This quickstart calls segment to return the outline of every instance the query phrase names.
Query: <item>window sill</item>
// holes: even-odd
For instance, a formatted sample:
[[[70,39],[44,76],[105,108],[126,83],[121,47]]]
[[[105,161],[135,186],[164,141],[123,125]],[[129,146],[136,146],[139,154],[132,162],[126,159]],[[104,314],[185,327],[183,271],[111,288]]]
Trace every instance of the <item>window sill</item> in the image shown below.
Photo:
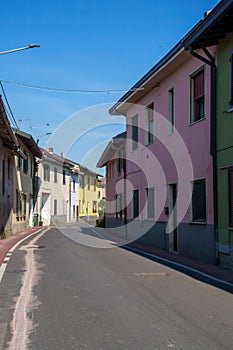
[[[196,121],[190,122],[189,121],[189,125],[190,127],[199,123],[200,122],[204,121],[206,118],[206,116]]]
[[[226,113],[232,113],[233,111],[233,106],[229,106],[231,107],[227,110],[226,109]]]
[[[195,221],[190,221],[190,224],[193,225],[205,225],[203,226],[207,225],[207,222]]]

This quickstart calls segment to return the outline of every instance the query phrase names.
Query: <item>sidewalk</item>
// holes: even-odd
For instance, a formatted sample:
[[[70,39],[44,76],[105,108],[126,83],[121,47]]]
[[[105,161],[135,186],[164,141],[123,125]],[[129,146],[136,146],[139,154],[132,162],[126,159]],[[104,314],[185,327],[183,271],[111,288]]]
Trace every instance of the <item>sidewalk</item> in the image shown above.
[[[20,241],[24,238],[30,235],[30,234],[40,230],[43,227],[39,227],[39,226],[37,227],[29,228],[23,232],[15,234],[15,235],[8,237],[5,239],[0,239],[0,267],[2,263],[3,263],[6,256],[9,251],[16,243]]]
[[[161,262],[172,262],[175,264],[182,265],[196,270],[220,280],[233,284],[233,270],[226,269],[217,265],[210,265],[194,259],[182,256],[152,247],[143,246],[136,243],[131,243],[126,246],[127,248],[144,252],[158,257],[158,260],[161,259]]]

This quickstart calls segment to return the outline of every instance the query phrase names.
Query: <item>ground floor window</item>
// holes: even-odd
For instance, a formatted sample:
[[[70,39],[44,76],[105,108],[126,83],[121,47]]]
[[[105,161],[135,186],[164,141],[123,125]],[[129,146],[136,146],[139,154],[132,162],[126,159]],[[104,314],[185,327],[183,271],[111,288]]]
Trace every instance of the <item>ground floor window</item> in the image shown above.
[[[233,227],[233,168],[230,168],[229,171],[229,226]]]
[[[17,190],[16,191],[16,217],[17,221],[25,221],[26,219],[26,194],[23,193]]]
[[[93,201],[93,213],[96,213],[97,211],[97,201]]]
[[[58,200],[54,199],[54,215],[57,215],[57,201]]]
[[[152,187],[150,188],[146,188],[146,195],[147,211],[147,219],[154,219],[154,188]]]
[[[135,218],[139,216],[139,190],[137,189],[135,190],[133,190],[133,218]]]
[[[201,179],[199,180],[194,180],[192,184],[193,186],[192,199],[191,203],[192,213],[192,222],[206,222],[206,181],[205,179]]]

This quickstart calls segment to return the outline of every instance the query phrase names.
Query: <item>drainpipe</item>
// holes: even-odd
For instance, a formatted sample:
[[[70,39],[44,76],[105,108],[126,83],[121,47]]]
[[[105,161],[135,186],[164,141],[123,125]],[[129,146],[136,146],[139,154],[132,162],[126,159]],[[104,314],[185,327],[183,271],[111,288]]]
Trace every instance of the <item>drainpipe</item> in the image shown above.
[[[216,115],[216,88],[217,72],[217,68],[215,63],[215,59],[209,51],[205,48],[202,49],[208,58],[208,59],[193,51],[192,45],[189,49],[190,54],[203,62],[207,64],[211,67],[211,125],[211,130],[210,153],[213,159],[213,185],[214,207],[214,231],[215,235],[216,255],[216,261],[218,264],[219,260],[218,246],[219,244],[218,225],[218,193],[217,170],[217,143],[216,122],[217,124]]]

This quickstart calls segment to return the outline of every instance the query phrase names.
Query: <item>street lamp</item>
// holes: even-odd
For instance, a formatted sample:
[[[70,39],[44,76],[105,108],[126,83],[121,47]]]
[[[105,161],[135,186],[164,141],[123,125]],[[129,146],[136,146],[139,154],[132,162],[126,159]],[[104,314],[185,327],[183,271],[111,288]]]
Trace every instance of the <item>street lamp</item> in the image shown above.
[[[41,46],[38,44],[30,44],[24,47],[13,49],[12,50],[8,50],[0,52],[0,55],[2,55],[15,52],[24,50],[33,48],[37,48]]]
[[[52,133],[51,132],[47,132],[47,133],[40,135],[37,136],[37,144],[39,144],[39,137],[48,136],[46,135],[51,135]]]

